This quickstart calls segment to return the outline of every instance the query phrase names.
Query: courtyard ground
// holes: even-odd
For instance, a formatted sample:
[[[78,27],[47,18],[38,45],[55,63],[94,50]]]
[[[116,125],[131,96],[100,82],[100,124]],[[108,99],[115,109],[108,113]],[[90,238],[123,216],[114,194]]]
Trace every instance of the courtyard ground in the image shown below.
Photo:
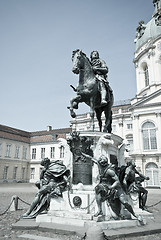
[[[21,215],[25,212],[28,207],[27,202],[29,205],[32,201],[36,192],[37,192],[37,188],[33,184],[23,183],[7,183],[3,184],[0,184],[0,240],[28,240],[29,238],[20,236],[27,236],[34,237],[29,239],[50,240],[50,239],[59,240],[80,240],[82,237],[74,235],[57,234],[49,231],[29,230],[12,229],[12,224],[16,223],[19,219]],[[148,199],[147,204],[149,206],[149,210],[153,212],[154,216],[154,220],[147,224],[149,231],[144,232],[144,234],[133,236],[128,237],[128,235],[125,237],[118,237],[114,239],[125,240],[125,239],[130,240],[161,240],[161,230],[156,232],[154,230],[157,224],[159,223],[161,229],[161,189],[149,189]],[[8,206],[9,206],[13,195],[18,196],[21,200],[18,201],[18,211],[12,211],[8,210]],[[138,227],[138,231],[140,231],[140,227]],[[113,238],[108,237],[109,240]],[[27,233],[29,235],[23,235]],[[119,230],[116,231],[119,233]]]

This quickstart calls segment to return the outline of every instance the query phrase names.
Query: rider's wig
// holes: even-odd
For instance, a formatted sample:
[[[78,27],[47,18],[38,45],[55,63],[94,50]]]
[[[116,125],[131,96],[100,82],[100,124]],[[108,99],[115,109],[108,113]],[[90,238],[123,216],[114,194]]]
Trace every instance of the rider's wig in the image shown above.
[[[95,51],[97,54],[99,59],[99,54],[97,50],[95,50],[91,52],[90,57],[91,59],[92,57],[92,55]]]

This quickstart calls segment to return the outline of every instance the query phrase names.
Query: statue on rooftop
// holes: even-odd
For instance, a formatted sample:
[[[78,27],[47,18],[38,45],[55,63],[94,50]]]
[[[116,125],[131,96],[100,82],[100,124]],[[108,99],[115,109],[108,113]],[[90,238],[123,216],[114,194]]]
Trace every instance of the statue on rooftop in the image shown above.
[[[71,85],[71,86],[76,93],[76,97],[72,98],[70,102],[70,106],[68,108],[72,117],[75,118],[76,116],[74,109],[78,109],[79,103],[83,102],[90,106],[90,114],[92,121],[92,129],[94,132],[94,113],[95,111],[98,122],[100,131],[102,131],[102,121],[101,116],[104,111],[105,117],[105,125],[103,131],[111,133],[112,129],[111,125],[112,123],[112,113],[111,109],[113,104],[113,94],[112,90],[109,86],[107,79],[108,68],[105,62],[99,58],[99,54],[96,50],[91,53],[91,62],[81,50],[77,49],[78,50],[73,51],[72,59],[73,63],[73,73],[79,74],[79,83],[76,88]]]
[[[161,6],[161,1],[159,0],[153,0],[153,4],[155,8],[156,7],[158,10]]]
[[[140,39],[143,35],[145,31],[146,27],[146,25],[145,25],[143,20],[141,20],[138,25],[137,29],[136,30],[136,37],[135,41],[137,41],[137,39]]]

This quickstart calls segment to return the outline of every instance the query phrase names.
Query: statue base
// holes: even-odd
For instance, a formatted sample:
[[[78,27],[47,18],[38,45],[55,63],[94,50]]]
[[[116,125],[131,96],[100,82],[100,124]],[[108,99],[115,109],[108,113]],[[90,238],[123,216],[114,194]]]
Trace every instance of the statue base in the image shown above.
[[[47,214],[43,214],[36,217],[36,222],[45,222],[49,223],[62,225],[62,229],[64,225],[71,226],[77,226],[82,227],[85,229],[91,226],[99,225],[103,229],[115,229],[122,228],[133,227],[141,225],[137,219],[132,218],[130,213],[122,208],[122,215],[125,216],[126,220],[120,220],[116,214],[112,210],[108,203],[104,202],[102,204],[103,215],[96,217],[93,216],[97,211],[97,205],[95,200],[95,196],[94,187],[98,184],[97,175],[99,175],[98,169],[96,165],[92,166],[91,174],[92,178],[91,184],[89,184],[89,178],[86,177],[87,172],[85,168],[84,174],[82,168],[83,162],[80,158],[79,154],[77,159],[77,156],[73,157],[73,163],[74,161],[76,166],[71,167],[73,174],[74,183],[73,181],[72,191],[63,193],[63,198],[52,198],[50,204],[50,208]],[[79,136],[75,134],[74,149],[84,152],[84,146],[90,142],[90,139],[92,139],[92,144],[91,148],[93,151],[94,158],[98,159],[102,154],[108,157],[110,163],[114,164],[119,167],[125,164],[123,155],[125,148],[124,149],[123,139],[116,135],[112,134],[96,132],[81,132]],[[135,200],[133,207],[136,214],[145,215],[142,210],[138,206],[138,197],[135,195],[131,196],[131,200]],[[146,224],[146,220],[143,220],[142,224]],[[73,146],[71,143],[71,147]]]
[[[41,214],[36,217],[36,223],[48,223],[53,224],[57,224],[63,228],[65,226],[83,227],[85,230],[93,226],[98,226],[102,228],[102,230],[111,229],[115,229],[133,227],[141,226],[146,224],[146,218],[153,218],[154,215],[140,209],[139,208],[137,214],[143,215],[143,220],[142,224],[136,219],[130,217],[130,219],[120,220],[105,202],[103,204],[103,211],[105,214],[94,218],[94,213],[96,212],[97,208],[95,201],[91,202],[94,198],[94,193],[87,192],[87,194],[83,193],[79,193],[80,198],[82,199],[82,203],[81,207],[75,207],[73,204],[73,199],[79,195],[75,193],[70,194],[70,200],[67,192],[63,193],[63,198],[51,199],[50,208],[47,214]],[[89,203],[93,202],[92,203],[89,207],[88,204]]]

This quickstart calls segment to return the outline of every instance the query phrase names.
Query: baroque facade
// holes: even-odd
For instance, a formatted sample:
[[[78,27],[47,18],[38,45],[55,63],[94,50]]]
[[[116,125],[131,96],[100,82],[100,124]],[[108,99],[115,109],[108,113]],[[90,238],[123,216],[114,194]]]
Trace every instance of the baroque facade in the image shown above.
[[[13,128],[2,125],[0,125],[0,182],[35,182],[39,179],[41,168],[40,162],[44,157],[48,157],[52,160],[62,159],[65,164],[64,156],[66,149],[67,144],[65,138],[66,140],[66,134],[69,134],[71,130],[70,128],[58,129],[53,129],[49,126],[46,131],[28,132]]]
[[[145,175],[150,177],[150,181],[146,183],[149,187],[161,187],[161,97],[161,0],[153,0],[155,10],[150,21],[146,24],[142,21],[140,21],[136,31],[135,45],[136,45],[134,60],[136,71],[136,79],[137,91],[134,99],[120,101],[115,103],[112,110],[113,111],[112,132],[117,135],[123,138],[128,150],[125,154],[125,161],[132,159],[134,160],[138,169]],[[65,153],[70,149],[67,144],[66,137],[71,131],[88,131],[90,128],[90,113],[86,114],[78,115],[75,119],[71,121],[71,128],[57,129],[52,129],[50,126],[46,131],[32,132],[28,132],[1,125],[0,126],[0,182],[29,182],[34,182],[39,179],[41,168],[40,162],[42,158],[47,157],[52,160],[63,159],[65,166],[70,162],[64,158]],[[99,128],[95,117],[95,126],[96,132]]]
[[[137,90],[135,98],[128,100],[115,103],[113,107],[113,119],[112,123],[113,127],[112,133],[118,135],[124,139],[124,143],[127,144],[128,152],[125,153],[125,160],[131,159],[135,160],[138,169],[144,174],[150,177],[150,179],[146,184],[150,187],[160,187],[161,183],[161,105],[161,0],[152,1],[155,9],[150,21],[146,25],[143,21],[139,21],[139,25],[136,30],[136,37],[134,42],[136,46],[134,58],[134,62],[136,70],[136,80]],[[90,129],[90,113],[80,115],[71,122],[72,130],[82,131]],[[95,123],[96,130],[98,130],[98,125]]]
[[[40,163],[43,158],[48,157],[51,161],[58,160],[62,160],[64,164],[69,168],[68,164],[69,162],[67,158],[68,156],[67,151],[69,148],[67,144],[66,137],[71,131],[71,128],[57,129],[52,130],[50,126],[49,126],[47,131],[32,132],[30,135],[30,182],[34,182],[37,180],[39,180],[40,174],[42,167]]]
[[[29,180],[30,164],[29,166],[30,160],[30,136],[28,132],[16,129],[2,125],[0,125],[0,182],[25,182]]]

